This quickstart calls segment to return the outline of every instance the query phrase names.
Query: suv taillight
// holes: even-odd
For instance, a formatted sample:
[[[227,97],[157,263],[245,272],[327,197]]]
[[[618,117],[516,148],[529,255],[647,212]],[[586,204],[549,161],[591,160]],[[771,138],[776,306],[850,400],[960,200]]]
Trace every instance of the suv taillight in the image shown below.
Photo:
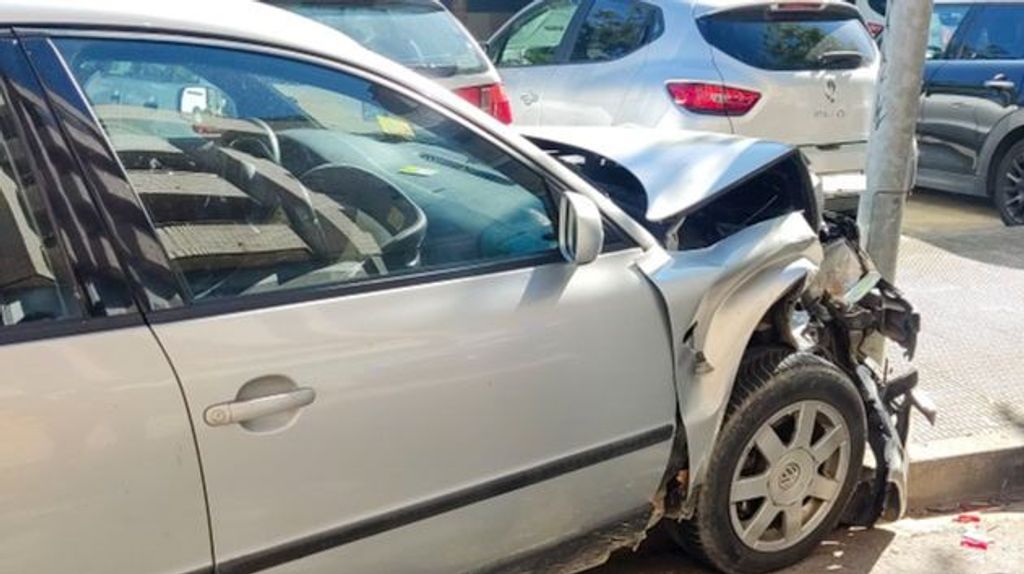
[[[881,24],[873,22],[867,22],[867,28],[872,37],[877,38],[883,33],[885,27]]]
[[[747,113],[757,104],[761,97],[759,92],[717,84],[690,82],[671,82],[666,87],[675,104],[689,111],[697,113],[724,115],[743,115]]]
[[[472,104],[505,124],[512,124],[512,118],[511,105],[502,84],[492,84],[490,85],[478,86],[456,89],[455,93]]]

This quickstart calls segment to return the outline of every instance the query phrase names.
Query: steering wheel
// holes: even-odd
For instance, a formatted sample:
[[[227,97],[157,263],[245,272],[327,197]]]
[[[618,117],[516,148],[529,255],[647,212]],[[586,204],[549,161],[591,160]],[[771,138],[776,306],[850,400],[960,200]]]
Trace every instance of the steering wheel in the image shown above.
[[[270,126],[264,120],[257,118],[243,118],[243,120],[256,126],[262,133],[262,137],[255,137],[247,132],[229,132],[225,134],[223,144],[227,147],[241,151],[257,157],[268,159],[279,165],[281,164],[281,150],[279,138]]]

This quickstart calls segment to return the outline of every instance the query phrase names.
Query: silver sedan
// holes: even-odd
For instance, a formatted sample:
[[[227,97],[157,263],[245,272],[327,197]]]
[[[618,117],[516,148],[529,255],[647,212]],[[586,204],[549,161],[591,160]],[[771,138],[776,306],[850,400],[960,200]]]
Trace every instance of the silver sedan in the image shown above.
[[[895,289],[872,272],[847,222],[822,215],[806,165],[793,147],[727,136],[618,130],[533,133],[533,144],[468,103],[321,25],[261,4],[240,1],[159,3],[40,0],[0,5],[0,19],[10,27],[0,47],[2,161],[0,165],[0,359],[8,366],[0,399],[4,435],[0,490],[0,571],[138,573],[573,571],[592,565],[617,546],[632,544],[662,518],[683,543],[722,570],[759,573],[799,560],[842,518],[870,525],[902,490],[902,442],[913,379],[882,383],[860,348],[867,337],[881,332],[912,349],[917,317]],[[876,450],[877,474],[861,481],[865,443]]]

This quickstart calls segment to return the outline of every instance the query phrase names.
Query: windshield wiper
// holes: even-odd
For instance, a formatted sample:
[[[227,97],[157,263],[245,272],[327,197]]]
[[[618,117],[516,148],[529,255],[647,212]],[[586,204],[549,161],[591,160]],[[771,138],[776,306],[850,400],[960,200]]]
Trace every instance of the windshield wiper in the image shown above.
[[[459,67],[455,65],[413,65],[408,68],[429,77],[434,78],[449,78],[454,76],[459,73]]]
[[[823,53],[816,58],[817,63],[831,69],[851,69],[860,67],[864,60],[864,55],[856,51],[840,50],[836,50]]]

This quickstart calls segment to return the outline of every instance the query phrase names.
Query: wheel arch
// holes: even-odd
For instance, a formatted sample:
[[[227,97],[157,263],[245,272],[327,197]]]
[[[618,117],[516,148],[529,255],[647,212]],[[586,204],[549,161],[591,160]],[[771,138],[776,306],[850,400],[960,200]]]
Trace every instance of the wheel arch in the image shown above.
[[[801,258],[768,266],[739,286],[708,315],[708,323],[694,325],[688,335],[689,339],[679,359],[680,372],[694,373],[689,380],[678,386],[680,413],[687,444],[688,483],[685,488],[685,498],[678,512],[679,517],[686,517],[692,514],[697,493],[707,478],[708,463],[724,423],[727,408],[735,390],[736,377],[743,357],[755,343],[756,336],[762,331],[777,344],[787,344],[775,334],[777,310],[801,292],[806,279],[817,271],[817,265],[809,259]]]
[[[998,124],[987,137],[981,151],[978,177],[979,195],[992,198],[994,194],[994,182],[997,170],[1005,153],[1015,144],[1024,139],[1024,109],[1013,113]]]

